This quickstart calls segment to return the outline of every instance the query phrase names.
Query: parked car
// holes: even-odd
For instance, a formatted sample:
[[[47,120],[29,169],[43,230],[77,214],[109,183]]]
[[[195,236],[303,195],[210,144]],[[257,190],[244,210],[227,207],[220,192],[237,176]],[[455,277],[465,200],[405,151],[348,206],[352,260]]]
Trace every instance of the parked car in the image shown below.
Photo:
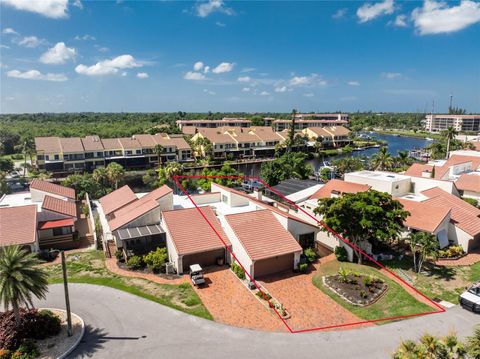
[[[194,264],[190,266],[190,277],[192,281],[192,282],[195,286],[199,286],[206,283],[203,274],[203,270],[199,264]]]
[[[460,295],[459,299],[460,305],[464,308],[472,311],[473,312],[480,313],[480,282],[478,282],[473,285],[463,293]]]

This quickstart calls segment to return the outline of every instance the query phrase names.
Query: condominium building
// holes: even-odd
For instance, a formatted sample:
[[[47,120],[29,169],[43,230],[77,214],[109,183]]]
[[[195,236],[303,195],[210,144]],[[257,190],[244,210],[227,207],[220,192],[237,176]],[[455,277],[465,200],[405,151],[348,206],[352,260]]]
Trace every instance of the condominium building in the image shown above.
[[[214,158],[226,158],[228,154],[233,158],[250,157],[254,156],[261,157],[273,156],[276,145],[284,141],[284,138],[279,134],[273,131],[271,127],[265,126],[253,126],[248,128],[238,127],[202,128],[196,128],[196,132],[191,141],[196,141],[201,138],[207,138],[212,144],[212,150]]]
[[[351,131],[343,126],[330,126],[326,127],[312,127],[306,128],[302,130],[302,134],[307,137],[311,141],[317,141],[321,143],[323,147],[340,147],[347,144],[351,142],[349,135]]]
[[[180,130],[182,130],[186,127],[209,128],[214,128],[226,126],[233,127],[247,127],[251,125],[251,121],[245,118],[224,118],[220,120],[206,120],[208,119],[200,120],[181,120],[175,121]]]
[[[116,162],[128,169],[153,167],[160,162],[175,161],[183,162],[192,160],[191,149],[187,142],[181,137],[175,137],[175,135],[159,134],[154,135],[140,134],[127,138],[121,138],[101,139],[97,136],[88,136],[84,138],[36,137],[35,142],[37,155],[35,164],[38,169],[56,173],[65,173],[84,170],[90,171],[98,167],[103,167],[112,162]],[[159,144],[163,150],[159,160],[156,148]]]
[[[432,132],[439,132],[447,129],[452,126],[456,131],[473,132],[480,132],[480,115],[455,115],[435,114],[431,114],[426,116],[425,121],[425,130]]]
[[[295,130],[300,131],[306,128],[311,127],[318,127],[335,126],[344,125],[348,124],[348,114],[339,113],[335,114],[295,114]],[[275,131],[282,131],[290,128],[292,121],[291,119],[280,119],[271,121],[272,126]]]

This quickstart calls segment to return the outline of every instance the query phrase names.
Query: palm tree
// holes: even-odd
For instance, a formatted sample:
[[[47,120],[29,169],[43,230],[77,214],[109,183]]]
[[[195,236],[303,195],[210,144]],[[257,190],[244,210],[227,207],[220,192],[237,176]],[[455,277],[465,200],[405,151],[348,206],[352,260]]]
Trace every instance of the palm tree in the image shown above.
[[[32,159],[33,155],[35,152],[35,144],[34,139],[30,136],[28,136],[23,139],[22,143],[18,146],[17,145],[18,148],[24,156],[23,173],[23,177],[26,178],[27,161],[27,157],[28,155],[32,164]]]
[[[181,164],[177,162],[168,162],[166,166],[165,167],[165,174],[166,180],[170,182],[173,180],[174,176],[177,176],[182,174],[184,170],[184,166]]]
[[[473,335],[469,337],[467,337],[466,344],[467,350],[469,357],[476,359],[480,359],[480,326],[477,326],[475,330]]]
[[[446,159],[448,159],[449,155],[450,149],[451,140],[455,139],[455,138],[458,133],[452,126],[451,126],[446,129],[443,134],[447,141],[446,155]]]
[[[28,253],[19,246],[0,247],[0,300],[6,309],[12,306],[17,326],[20,324],[20,307],[24,305],[33,307],[32,294],[39,299],[44,299],[48,290],[47,273],[36,266],[41,263],[34,253]]]
[[[97,182],[101,184],[102,186],[106,186],[108,181],[108,176],[107,169],[103,167],[99,167],[94,170],[92,174],[92,178]]]
[[[437,338],[429,334],[424,334],[420,340],[420,353],[419,358],[432,359],[448,358],[447,350],[444,344]]]
[[[408,238],[411,251],[412,251],[414,263],[414,268],[416,272],[420,273],[424,262],[427,258],[431,258],[435,260],[438,256],[439,244],[436,236],[430,233],[422,232],[415,232],[410,234]]]
[[[412,359],[417,358],[418,352],[419,352],[419,348],[415,342],[411,340],[406,340],[401,343],[399,347],[393,355],[393,359]]]
[[[445,346],[447,350],[448,354],[448,358],[464,358],[467,352],[464,344],[458,340],[457,336],[453,333],[451,333],[444,338],[443,339],[443,343]]]
[[[398,151],[398,154],[396,160],[399,166],[402,167],[408,164],[409,159],[409,155],[408,151]]]
[[[164,147],[162,145],[158,144],[154,147],[154,153],[157,155],[158,159],[158,165],[159,167],[162,161],[162,157],[161,156],[164,151]]]
[[[115,162],[111,162],[107,167],[106,169],[107,177],[109,181],[115,188],[116,190],[118,187],[118,183],[123,179],[125,172],[124,168],[119,164]]]
[[[288,138],[286,142],[287,146],[287,152],[291,152],[292,148],[295,144],[295,127],[296,117],[297,111],[294,109],[293,108],[291,118],[292,116],[290,128],[288,134]]]
[[[375,170],[385,170],[392,167],[393,163],[393,159],[389,152],[387,147],[381,147],[377,153],[372,156],[372,160],[374,165]]]

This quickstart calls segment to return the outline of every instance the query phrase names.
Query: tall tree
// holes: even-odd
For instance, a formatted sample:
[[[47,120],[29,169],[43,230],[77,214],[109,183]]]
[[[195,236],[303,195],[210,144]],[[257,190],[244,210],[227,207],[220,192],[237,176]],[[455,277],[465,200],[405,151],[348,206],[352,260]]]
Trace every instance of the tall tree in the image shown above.
[[[124,178],[125,172],[124,167],[119,164],[115,162],[110,162],[106,168],[107,173],[107,177],[112,186],[116,189],[118,188],[118,183]]]
[[[162,162],[162,158],[161,156],[164,151],[164,147],[162,145],[158,144],[154,147],[154,153],[157,155],[158,159],[158,166],[160,166]]]
[[[334,231],[347,239],[356,247],[362,242],[365,241],[372,243],[380,242],[389,243],[398,238],[403,228],[403,223],[409,214],[408,212],[403,210],[402,204],[387,193],[370,190],[365,192],[361,192],[354,194],[349,193],[337,198],[331,198],[319,199],[317,208],[313,211],[318,215],[321,216],[324,223]],[[353,248],[360,264],[362,261],[362,256],[359,250]],[[322,231],[329,231],[322,226]]]
[[[29,305],[33,307],[32,295],[40,299],[44,299],[48,290],[48,274],[42,269],[36,266],[42,262],[33,253],[29,253],[17,246],[0,247],[0,299],[5,308],[12,307],[15,316],[16,324],[20,325],[20,307],[24,305]]]
[[[261,177],[269,185],[273,186],[284,180],[292,178],[303,179],[308,179],[309,176],[313,175],[313,167],[309,164],[305,162],[307,157],[304,153],[298,152],[288,152],[272,161],[263,163],[261,169]]]
[[[448,159],[450,150],[451,142],[451,141],[455,139],[455,138],[458,133],[457,129],[456,131],[452,126],[450,126],[443,132],[443,136],[446,140],[447,141],[446,156],[445,158]]]
[[[381,147],[378,152],[373,155],[372,158],[372,162],[375,170],[386,170],[392,167],[393,163],[393,158],[389,152],[387,147]]]
[[[291,122],[288,134],[288,141],[287,148],[287,152],[291,152],[293,145],[294,147],[295,141],[295,134],[296,116],[297,112],[296,109],[293,109],[292,111],[291,118]]]
[[[473,335],[469,337],[467,337],[466,344],[468,355],[472,358],[476,359],[480,359],[480,326],[477,326],[475,330]]]
[[[429,258],[437,259],[439,248],[439,244],[438,240],[435,235],[429,233],[423,232],[414,232],[409,235],[408,240],[410,248],[412,252],[414,263],[414,268],[416,272],[420,273],[422,269],[424,262]]]

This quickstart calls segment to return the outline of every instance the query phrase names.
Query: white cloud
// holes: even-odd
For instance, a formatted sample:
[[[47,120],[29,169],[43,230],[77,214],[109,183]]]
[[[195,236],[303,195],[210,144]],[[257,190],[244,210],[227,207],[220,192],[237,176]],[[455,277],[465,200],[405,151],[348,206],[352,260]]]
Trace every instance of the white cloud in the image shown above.
[[[142,67],[143,65],[135,60],[132,55],[127,54],[116,57],[112,59],[105,60],[98,62],[94,65],[88,66],[81,64],[76,67],[75,70],[77,73],[90,76],[97,76],[115,74],[119,72],[119,69],[133,68],[138,67]]]
[[[83,5],[81,1],[82,0],[74,0],[72,5],[80,9],[83,9]]]
[[[206,80],[206,78],[204,74],[198,72],[188,71],[189,72],[185,73],[183,78],[187,80],[199,81]]]
[[[149,77],[148,73],[144,72],[140,72],[136,74],[137,78],[144,79],[150,78]]]
[[[270,95],[269,92],[265,91],[263,91],[258,95],[262,96],[266,96]]]
[[[244,87],[243,89],[242,87],[242,92],[249,92],[250,90],[250,88],[248,87]]]
[[[314,94],[312,93],[306,93],[302,95],[305,97],[314,97]]]
[[[224,63],[221,63],[212,70],[213,73],[217,74],[230,72],[233,69],[234,65],[233,63],[222,62]]]
[[[419,34],[424,35],[456,32],[476,23],[480,22],[480,3],[468,0],[464,0],[457,6],[448,7],[447,2],[438,2],[431,0],[425,0],[423,7],[414,9],[412,13],[412,19]]]
[[[293,76],[288,82],[290,86],[299,86],[297,87],[306,86],[323,86],[327,85],[327,81],[323,80],[318,74],[312,74],[308,76]]]
[[[0,48],[2,48],[9,49],[10,47],[6,45],[0,44]]]
[[[245,83],[249,83],[251,81],[251,77],[247,76],[241,76],[237,78],[237,81],[240,82]]]
[[[398,27],[407,27],[407,16],[402,14],[396,17],[395,20],[393,24]]]
[[[210,69],[210,67],[209,66],[205,66],[204,71],[205,74],[209,73]]]
[[[78,35],[76,35],[74,39],[77,40],[85,40],[83,41],[91,40],[93,41],[97,39],[95,37],[88,34],[86,34],[82,36]]]
[[[351,86],[360,86],[360,83],[357,81],[348,81],[347,84]]]
[[[342,9],[338,9],[332,16],[333,19],[340,19],[344,18],[348,11],[348,9],[346,8],[340,8]]]
[[[18,35],[18,31],[17,33],[13,28],[6,28],[2,30],[2,33],[5,34]]]
[[[403,75],[401,73],[395,72],[384,72],[380,75],[383,77],[387,79],[392,79],[399,78]]]
[[[129,74],[125,71],[123,71],[121,74],[122,77],[125,77]]]
[[[287,87],[285,86],[280,86],[282,87],[277,87],[273,90],[276,92],[281,92],[279,93],[285,92],[287,91]]]
[[[224,1],[220,0],[209,0],[206,2],[200,2],[196,5],[195,9],[196,15],[203,18],[206,17],[215,12],[218,12],[223,13],[227,15],[234,15],[234,13],[233,9],[225,7]]]
[[[252,72],[256,70],[256,68],[248,67],[246,68],[244,68],[239,72],[243,73]]]
[[[227,25],[224,23],[219,21],[218,20],[215,24],[220,27],[224,27]]]
[[[357,9],[357,13],[356,13],[360,23],[364,23],[382,15],[386,15],[394,13],[394,0],[384,0],[383,2],[379,2],[374,4],[368,3],[364,4],[364,5]]]
[[[203,91],[208,94],[214,96],[212,95],[216,95],[216,92],[206,89],[203,90]]]
[[[60,42],[41,55],[40,62],[47,64],[63,64],[69,60],[74,60],[77,54],[76,49],[67,47],[64,42]]]
[[[37,13],[50,18],[65,18],[68,16],[67,12],[68,0],[2,0],[2,3],[8,5],[17,9]]]
[[[29,48],[34,48],[46,43],[46,40],[42,39],[37,38],[39,37],[33,36],[28,36],[18,41],[15,41],[21,46],[23,46]]]
[[[194,71],[201,71],[204,67],[204,63],[201,61],[199,61],[195,63],[193,67]]]
[[[58,74],[52,73],[43,74],[37,70],[31,70],[23,72],[16,70],[12,70],[7,72],[7,76],[9,77],[22,79],[35,80],[42,80],[49,81],[60,82],[68,80],[68,77],[63,74],[59,73]]]

